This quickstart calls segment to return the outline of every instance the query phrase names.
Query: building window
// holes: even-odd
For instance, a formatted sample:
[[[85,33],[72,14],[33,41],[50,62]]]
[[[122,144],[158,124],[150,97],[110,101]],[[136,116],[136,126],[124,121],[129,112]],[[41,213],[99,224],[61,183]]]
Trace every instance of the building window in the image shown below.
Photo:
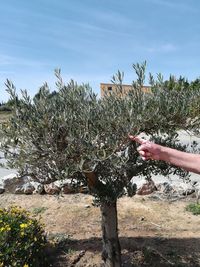
[[[112,87],[108,87],[108,91],[112,91]]]

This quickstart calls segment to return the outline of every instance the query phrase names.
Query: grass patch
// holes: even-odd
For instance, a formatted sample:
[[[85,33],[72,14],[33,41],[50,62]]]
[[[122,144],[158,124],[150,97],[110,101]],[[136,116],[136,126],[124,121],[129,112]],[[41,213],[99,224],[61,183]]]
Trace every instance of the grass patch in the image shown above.
[[[200,215],[200,204],[195,203],[191,203],[186,206],[186,211],[192,212],[193,215]]]
[[[33,209],[32,213],[35,215],[36,215],[40,214],[44,212],[49,208],[45,207],[37,207]]]

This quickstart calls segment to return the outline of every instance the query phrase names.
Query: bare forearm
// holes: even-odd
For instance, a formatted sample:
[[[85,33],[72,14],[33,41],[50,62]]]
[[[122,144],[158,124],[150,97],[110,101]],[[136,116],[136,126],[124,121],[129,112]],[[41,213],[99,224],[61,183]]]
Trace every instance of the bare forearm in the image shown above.
[[[143,160],[161,160],[169,163],[176,166],[195,173],[200,174],[200,154],[195,154],[183,152],[163,146],[154,143],[143,139],[138,136],[133,136],[129,135],[129,138],[134,141],[140,144],[140,145],[137,149]]]
[[[165,147],[161,147],[160,156],[160,160],[162,160],[168,162],[173,165],[180,167],[188,171],[194,172],[198,174],[200,174],[200,155],[196,154],[189,153],[183,152],[173,149]]]

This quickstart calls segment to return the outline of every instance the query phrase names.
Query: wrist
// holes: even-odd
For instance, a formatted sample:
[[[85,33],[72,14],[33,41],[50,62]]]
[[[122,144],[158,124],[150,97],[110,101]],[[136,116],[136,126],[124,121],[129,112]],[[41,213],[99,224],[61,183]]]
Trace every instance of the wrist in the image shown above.
[[[161,145],[159,145],[159,160],[165,161],[166,162],[170,162],[170,159],[168,151],[170,149]]]

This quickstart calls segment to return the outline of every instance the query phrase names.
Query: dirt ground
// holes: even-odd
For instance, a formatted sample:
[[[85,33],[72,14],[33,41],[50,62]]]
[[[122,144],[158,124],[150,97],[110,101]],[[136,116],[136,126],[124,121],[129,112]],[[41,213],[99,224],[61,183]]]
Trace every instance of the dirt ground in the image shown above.
[[[122,252],[122,259],[124,267],[138,266],[160,267],[169,266],[184,267],[189,266],[193,267],[200,266],[200,216],[195,216],[185,210],[187,204],[196,201],[193,199],[187,199],[171,203],[166,201],[153,200],[148,197],[136,196],[132,198],[123,197],[118,203],[119,233]],[[51,266],[61,267],[65,266],[69,267],[73,266],[78,267],[98,267],[102,266],[101,255],[101,218],[99,208],[92,205],[92,197],[84,194],[65,195],[62,197],[58,197],[46,195],[24,195],[2,194],[0,197],[0,207],[5,207],[14,204],[25,208],[33,213],[45,223],[45,228],[50,240],[58,242],[54,252],[50,253]]]

